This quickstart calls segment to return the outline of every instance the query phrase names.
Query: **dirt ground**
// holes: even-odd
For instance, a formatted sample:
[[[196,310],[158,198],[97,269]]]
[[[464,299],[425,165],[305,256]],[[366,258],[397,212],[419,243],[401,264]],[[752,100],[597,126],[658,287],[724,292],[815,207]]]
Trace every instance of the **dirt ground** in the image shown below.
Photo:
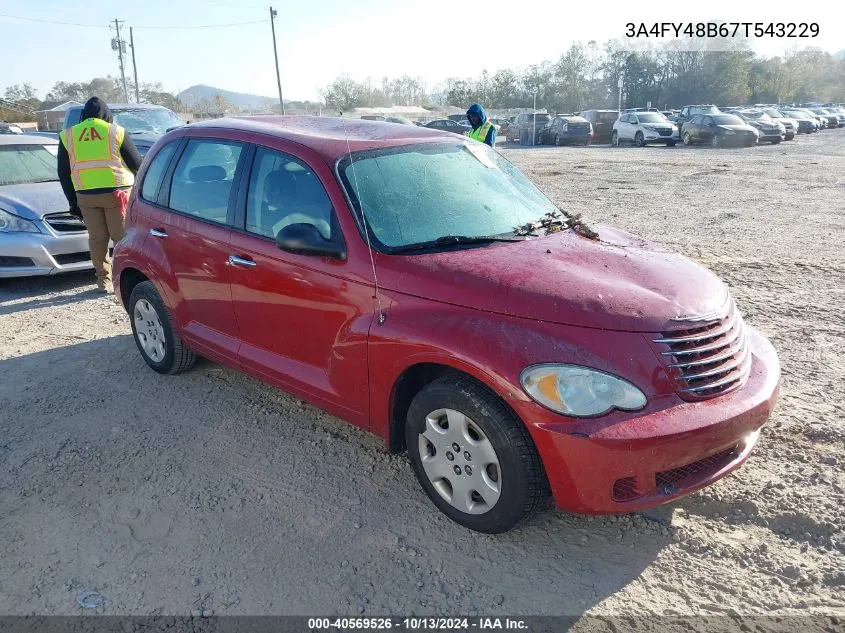
[[[241,374],[205,361],[184,375],[163,378],[146,367],[134,345],[126,315],[112,300],[95,294],[90,274],[0,284],[0,614],[76,614],[79,589],[97,590],[106,602],[96,611],[111,614],[583,614],[845,614],[845,386],[845,246],[845,129],[746,150],[698,148],[501,148],[508,157],[534,177],[560,206],[669,245],[710,267],[728,283],[747,321],[772,339],[783,365],[783,396],[754,454],[742,469],[706,490],[646,514],[592,519],[547,510],[508,535],[486,536],[459,528],[434,509],[415,481],[405,456],[385,455],[378,439]]]

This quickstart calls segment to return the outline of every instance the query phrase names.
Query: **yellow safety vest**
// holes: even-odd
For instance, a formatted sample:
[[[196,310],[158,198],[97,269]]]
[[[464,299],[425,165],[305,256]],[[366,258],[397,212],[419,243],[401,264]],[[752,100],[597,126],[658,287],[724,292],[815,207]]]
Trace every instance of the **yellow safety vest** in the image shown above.
[[[465,132],[465,135],[472,139],[483,143],[486,139],[489,131],[492,125],[488,119],[480,126],[476,129]]]
[[[125,130],[120,126],[92,117],[60,132],[61,141],[68,152],[72,182],[76,191],[106,188],[128,187],[134,185],[134,175],[126,166],[121,157],[120,151],[125,135]]]

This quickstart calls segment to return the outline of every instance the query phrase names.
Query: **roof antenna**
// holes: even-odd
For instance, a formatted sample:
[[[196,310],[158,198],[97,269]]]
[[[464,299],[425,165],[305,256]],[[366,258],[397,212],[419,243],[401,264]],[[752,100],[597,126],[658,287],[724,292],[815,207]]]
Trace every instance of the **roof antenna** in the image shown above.
[[[359,188],[358,183],[357,176],[352,155],[347,127],[341,110],[340,115],[343,124],[351,170],[353,175],[353,180],[356,198],[360,207],[361,219],[371,263],[374,279],[374,294],[373,298],[376,300],[378,312],[377,324],[382,325],[386,319],[382,306],[380,296],[380,292],[373,250],[371,244],[369,227],[367,223]]]

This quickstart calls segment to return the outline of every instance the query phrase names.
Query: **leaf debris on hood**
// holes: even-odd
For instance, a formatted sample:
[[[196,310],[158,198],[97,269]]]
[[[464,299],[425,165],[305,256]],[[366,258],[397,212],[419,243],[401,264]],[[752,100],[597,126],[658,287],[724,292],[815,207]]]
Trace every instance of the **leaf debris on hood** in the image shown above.
[[[589,239],[595,240],[599,240],[599,234],[586,225],[579,214],[571,214],[565,211],[553,211],[546,214],[538,221],[527,223],[514,228],[514,234],[523,236],[534,235],[541,231],[543,235],[547,235],[569,229]]]

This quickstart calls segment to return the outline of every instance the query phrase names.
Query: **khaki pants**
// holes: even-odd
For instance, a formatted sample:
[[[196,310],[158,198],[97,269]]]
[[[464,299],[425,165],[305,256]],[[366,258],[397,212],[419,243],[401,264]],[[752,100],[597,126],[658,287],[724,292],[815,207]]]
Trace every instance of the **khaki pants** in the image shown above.
[[[92,194],[78,194],[77,198],[79,207],[89,234],[89,247],[91,259],[99,281],[111,281],[111,263],[108,258],[108,247],[110,238],[116,244],[124,235],[125,209],[121,209],[120,203],[112,192]]]

